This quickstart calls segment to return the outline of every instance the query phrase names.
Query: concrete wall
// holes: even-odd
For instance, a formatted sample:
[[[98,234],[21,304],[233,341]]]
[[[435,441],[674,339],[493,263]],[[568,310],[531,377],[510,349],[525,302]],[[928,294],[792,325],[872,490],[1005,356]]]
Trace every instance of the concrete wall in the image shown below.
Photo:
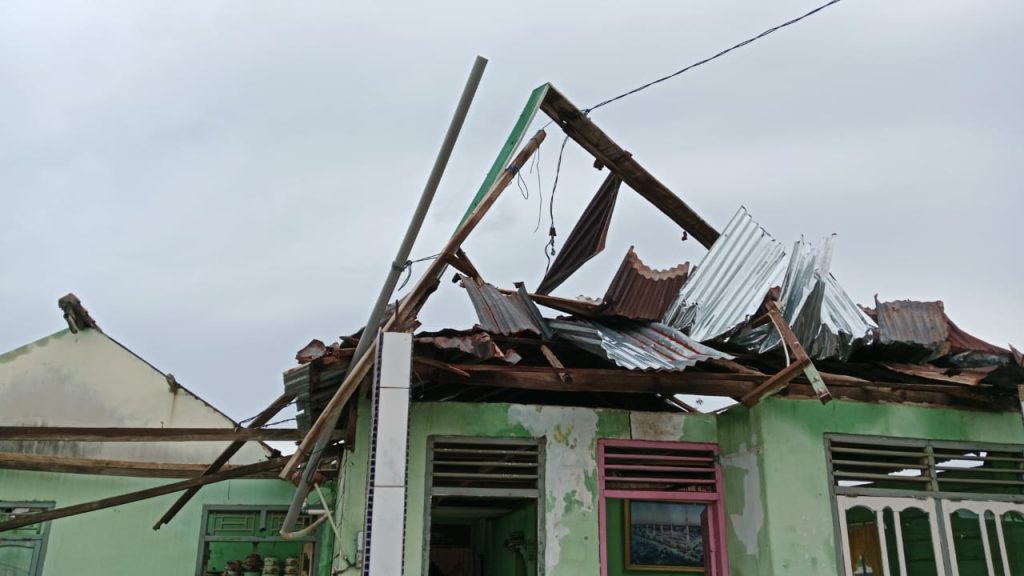
[[[162,373],[103,333],[91,328],[75,333],[64,330],[0,356],[0,423],[13,426],[206,427],[234,427],[230,419],[182,387],[173,393]],[[209,464],[227,444],[215,442],[109,443],[0,442],[0,450],[41,454],[56,454],[75,457],[174,463]],[[266,452],[259,444],[249,443],[230,461],[237,464],[257,462],[265,458]]]
[[[717,430],[714,416],[664,413],[631,413],[627,411],[504,404],[418,403],[412,406],[409,452],[408,509],[405,545],[405,575],[412,576],[423,574],[424,535],[427,439],[433,435],[495,437],[546,438],[544,549],[541,563],[548,575],[599,573],[598,532],[597,439],[602,438],[627,438],[651,440],[683,440],[693,442],[716,442]],[[344,512],[342,541],[337,549],[341,556],[338,567],[355,560],[357,535],[363,525],[366,467],[365,437],[368,430],[366,419],[361,417],[359,436],[355,450],[346,466],[346,486],[340,491],[339,506]],[[366,414],[369,408],[363,403],[359,414]]]
[[[833,575],[838,573],[824,434],[835,433],[985,442],[1024,443],[1024,427],[1019,413],[996,414],[893,404],[871,404],[837,401],[822,406],[818,401],[769,398],[750,410],[738,405],[720,416],[641,413],[613,410],[497,404],[414,403],[411,416],[408,513],[405,549],[406,575],[423,575],[426,460],[427,438],[432,435],[455,435],[491,437],[547,437],[544,547],[545,574],[599,574],[596,441],[601,438],[619,438],[719,442],[724,479],[727,544],[731,576]],[[345,481],[349,484],[338,496],[343,515],[343,536],[336,550],[348,562],[355,561],[356,536],[363,526],[366,465],[366,418],[360,418],[359,442],[346,465]],[[365,401],[359,414],[366,414]]]
[[[228,481],[204,487],[170,523],[157,532],[150,528],[176,499],[174,494],[51,522],[49,538],[43,564],[42,576],[102,576],[143,573],[149,576],[178,576],[195,574],[203,505],[288,505],[294,491],[290,484],[274,479]],[[160,485],[172,480],[0,470],[0,501],[51,502],[60,507]]]
[[[766,399],[750,410],[738,406],[721,417],[718,435],[722,444],[729,530],[728,536],[731,576],[804,574],[837,575],[836,546],[824,437],[826,432],[959,441],[1024,443],[1024,427],[1019,413],[998,414],[894,404],[872,404],[836,401],[824,406],[813,400]]]

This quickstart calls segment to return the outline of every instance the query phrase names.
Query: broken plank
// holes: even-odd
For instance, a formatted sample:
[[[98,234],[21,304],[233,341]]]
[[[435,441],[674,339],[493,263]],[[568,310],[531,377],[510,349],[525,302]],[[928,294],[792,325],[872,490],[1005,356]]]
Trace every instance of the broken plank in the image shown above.
[[[192,478],[202,473],[207,466],[203,464],[185,464],[127,461],[56,456],[21,453],[0,452],[0,469],[98,475],[109,475],[127,477],[166,478]],[[272,473],[260,473],[259,477],[267,478],[274,477]],[[235,469],[239,466],[230,466],[225,469]]]
[[[141,428],[135,427],[115,428],[23,426],[2,426],[0,430],[0,441],[53,441],[76,442],[157,442],[232,441],[294,441],[302,438],[298,429],[268,429],[264,428],[252,429],[208,428]]]
[[[550,85],[540,108],[561,127],[563,131],[602,164],[606,166],[629,186],[675,222],[708,249],[717,239],[720,234],[688,205],[646,170],[564,96]]]
[[[266,424],[295,399],[296,395],[286,392],[276,399],[248,423],[247,428],[257,428]],[[218,457],[202,472],[201,476],[207,476],[218,471],[244,446],[246,442],[236,440],[226,447]],[[152,528],[157,531],[161,526],[170,522],[175,516],[201,488],[193,487],[184,492]]]
[[[745,406],[750,407],[754,405],[762,399],[773,394],[786,387],[793,378],[802,371],[811,362],[807,357],[792,363],[770,377],[754,389],[745,395],[741,397],[740,402]]]
[[[267,461],[238,467],[213,474],[89,502],[17,517],[0,523],[0,533],[38,523],[68,517],[157,497],[191,488],[228,480],[245,477],[280,468],[288,458],[280,457]]]

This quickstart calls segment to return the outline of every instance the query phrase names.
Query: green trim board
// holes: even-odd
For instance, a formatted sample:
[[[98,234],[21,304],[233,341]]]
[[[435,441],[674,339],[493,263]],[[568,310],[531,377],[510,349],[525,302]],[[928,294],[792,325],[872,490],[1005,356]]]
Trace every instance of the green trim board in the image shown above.
[[[522,141],[549,89],[550,84],[544,84],[532,92],[523,110],[481,185],[456,228],[458,230],[493,186],[502,172],[506,168]]]

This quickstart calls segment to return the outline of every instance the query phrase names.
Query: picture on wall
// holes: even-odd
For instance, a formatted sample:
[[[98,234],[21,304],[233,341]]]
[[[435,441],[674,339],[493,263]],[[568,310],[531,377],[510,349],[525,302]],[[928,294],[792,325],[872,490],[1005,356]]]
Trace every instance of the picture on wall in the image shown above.
[[[626,500],[625,505],[625,561],[627,569],[638,570],[685,572],[702,572],[705,567],[705,544],[707,505],[702,503]]]

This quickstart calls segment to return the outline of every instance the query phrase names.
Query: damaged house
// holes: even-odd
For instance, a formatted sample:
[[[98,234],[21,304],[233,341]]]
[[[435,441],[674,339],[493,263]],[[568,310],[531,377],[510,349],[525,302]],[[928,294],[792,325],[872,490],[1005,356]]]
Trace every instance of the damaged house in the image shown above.
[[[139,571],[154,575],[222,574],[229,563],[254,555],[301,560],[301,575],[328,574],[327,568],[318,571],[321,552],[329,562],[330,541],[323,545],[319,528],[285,539],[278,531],[294,490],[274,475],[283,458],[260,440],[294,440],[294,429],[247,430],[178,382],[173,375],[163,373],[104,332],[72,293],[59,299],[68,327],[0,356],[0,523],[14,523],[25,518],[62,511],[76,514],[56,521],[38,521],[0,532],[0,576],[22,576],[130,574]],[[215,460],[225,467],[211,477],[221,481],[204,487],[203,476]],[[298,523],[311,526],[312,516],[304,514]],[[226,445],[235,447],[222,459]]]
[[[291,457],[270,458],[261,469],[298,482],[298,491],[281,482],[264,496],[231,496],[231,502],[270,503],[286,488],[293,506],[273,527],[290,536],[311,520],[291,517],[297,505],[323,496],[318,556],[322,574],[384,576],[613,576],[651,573],[720,576],[965,576],[1024,575],[1024,427],[1021,416],[1022,355],[967,334],[953,322],[941,302],[853,302],[831,270],[834,238],[788,245],[776,239],[742,207],[722,229],[712,227],[550,84],[536,89],[454,234],[412,288],[378,321],[333,343],[314,340],[297,353],[298,366],[284,373],[284,394],[244,429],[224,418],[221,425],[236,432],[235,452],[293,398],[298,408],[299,447]],[[509,286],[493,285],[462,245],[548,135],[544,129],[526,138],[538,110],[594,159],[594,167],[608,174],[544,276]],[[585,299],[558,295],[561,284],[603,249],[618,194],[637,193],[708,250],[701,258],[663,270],[654,269],[631,247]],[[34,526],[51,536],[104,513],[59,501],[49,512],[10,508],[0,520],[0,546]],[[420,331],[417,316],[434,290],[464,290],[464,305],[478,316],[472,328]],[[231,449],[190,460],[209,464],[184,485],[160,485],[168,493],[228,479]],[[0,499],[60,501],[39,482],[10,483],[4,471]],[[180,534],[205,543],[209,525],[194,502],[181,510]],[[701,411],[692,396],[724,398],[729,405],[718,411]],[[127,516],[141,504],[127,504],[122,521],[141,533],[152,519]],[[197,576],[220,569],[189,552]],[[78,340],[90,329],[60,339]]]
[[[551,85],[535,91],[481,191],[447,246],[388,318],[371,351],[355,361],[360,333],[328,345],[316,339],[298,353],[299,366],[284,374],[285,390],[299,396],[300,428],[310,431],[289,466],[305,461],[323,428],[332,426],[347,439],[338,489],[335,573],[430,575],[618,575],[650,573],[726,575],[1024,575],[1024,443],[1019,386],[1024,380],[1020,353],[989,344],[959,329],[940,302],[877,302],[863,308],[852,301],[830,269],[835,238],[784,245],[742,208],[719,232],[644,169]],[[514,156],[536,111],[543,111],[608,174],[544,277],[512,286],[492,286],[460,244],[546,135],[538,132]],[[702,259],[665,270],[652,270],[632,248],[587,299],[557,296],[557,286],[603,248],[617,193],[637,192],[709,249]],[[434,289],[463,290],[479,321],[471,328],[416,332],[416,313]],[[723,410],[704,414],[680,395],[718,396],[735,402]]]

